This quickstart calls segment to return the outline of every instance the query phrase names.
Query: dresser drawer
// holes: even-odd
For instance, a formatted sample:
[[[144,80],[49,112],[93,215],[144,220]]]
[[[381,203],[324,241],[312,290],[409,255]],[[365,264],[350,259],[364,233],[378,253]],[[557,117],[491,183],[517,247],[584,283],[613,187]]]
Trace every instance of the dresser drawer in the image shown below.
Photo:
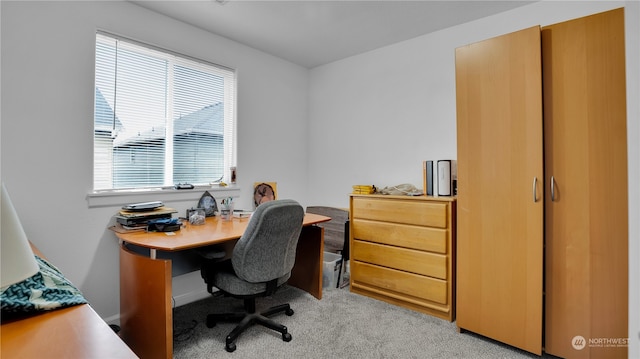
[[[392,268],[421,275],[433,277],[445,280],[448,278],[447,271],[447,257],[444,255],[421,251],[397,247],[383,245],[356,240],[354,240],[351,253],[354,260]]]
[[[449,250],[447,245],[449,232],[447,229],[435,228],[385,222],[380,222],[355,218],[352,223],[353,238],[367,241],[432,252],[443,254],[447,254]]]
[[[354,219],[366,219],[378,221],[382,221],[440,228],[447,228],[448,219],[447,214],[448,203],[439,202],[421,201],[408,199],[406,200],[387,200],[383,198],[375,198],[357,197],[353,199],[352,208]]]
[[[410,298],[417,298],[422,300],[426,300],[441,304],[448,304],[447,287],[446,281],[418,275],[360,262],[353,260],[351,264],[351,275],[352,285],[359,286],[379,288],[393,296],[397,297],[397,293]]]

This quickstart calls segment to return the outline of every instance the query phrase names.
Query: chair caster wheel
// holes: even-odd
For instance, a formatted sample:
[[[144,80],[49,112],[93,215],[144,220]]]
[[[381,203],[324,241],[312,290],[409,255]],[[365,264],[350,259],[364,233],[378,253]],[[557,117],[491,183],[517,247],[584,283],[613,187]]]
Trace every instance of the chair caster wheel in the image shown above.
[[[288,316],[292,316],[294,314],[294,310],[293,309],[289,309],[285,311],[285,314]]]
[[[206,319],[206,326],[209,328],[213,328],[216,324],[216,322],[214,318],[208,316]]]
[[[233,343],[229,343],[231,344],[226,344],[225,349],[228,352],[234,352],[236,349],[236,345]]]
[[[283,336],[282,337],[283,341],[288,342],[290,342],[292,339],[292,337],[290,333],[285,333],[281,335]]]

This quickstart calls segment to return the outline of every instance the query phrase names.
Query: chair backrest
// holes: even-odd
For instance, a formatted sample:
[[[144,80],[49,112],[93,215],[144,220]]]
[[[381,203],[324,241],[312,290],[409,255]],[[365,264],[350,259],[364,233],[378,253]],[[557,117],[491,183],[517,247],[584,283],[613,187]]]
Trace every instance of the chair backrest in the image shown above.
[[[302,228],[304,213],[302,206],[294,200],[283,199],[266,202],[257,207],[252,216],[244,233],[235,245],[231,259],[234,270],[238,277],[249,282],[267,282],[281,277],[291,272],[295,261],[297,244]]]

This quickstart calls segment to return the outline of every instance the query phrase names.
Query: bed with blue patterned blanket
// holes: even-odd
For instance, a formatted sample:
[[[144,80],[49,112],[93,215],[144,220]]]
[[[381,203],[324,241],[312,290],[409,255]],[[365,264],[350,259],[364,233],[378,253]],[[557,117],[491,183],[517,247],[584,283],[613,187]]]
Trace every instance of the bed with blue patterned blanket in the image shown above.
[[[23,281],[0,289],[1,311],[3,316],[8,315],[8,316],[46,311],[87,303],[82,293],[61,273],[59,269],[46,260],[36,255],[35,257],[40,269],[39,272]]]

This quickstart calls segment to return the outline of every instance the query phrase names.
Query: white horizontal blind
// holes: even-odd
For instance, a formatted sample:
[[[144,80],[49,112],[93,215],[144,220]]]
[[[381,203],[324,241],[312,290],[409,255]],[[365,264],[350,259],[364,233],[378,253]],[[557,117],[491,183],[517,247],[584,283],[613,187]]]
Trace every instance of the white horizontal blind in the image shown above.
[[[235,164],[235,73],[228,69],[103,34],[96,34],[96,83],[94,123],[94,190],[171,186],[177,183],[205,184],[222,179],[229,174],[226,170]]]

